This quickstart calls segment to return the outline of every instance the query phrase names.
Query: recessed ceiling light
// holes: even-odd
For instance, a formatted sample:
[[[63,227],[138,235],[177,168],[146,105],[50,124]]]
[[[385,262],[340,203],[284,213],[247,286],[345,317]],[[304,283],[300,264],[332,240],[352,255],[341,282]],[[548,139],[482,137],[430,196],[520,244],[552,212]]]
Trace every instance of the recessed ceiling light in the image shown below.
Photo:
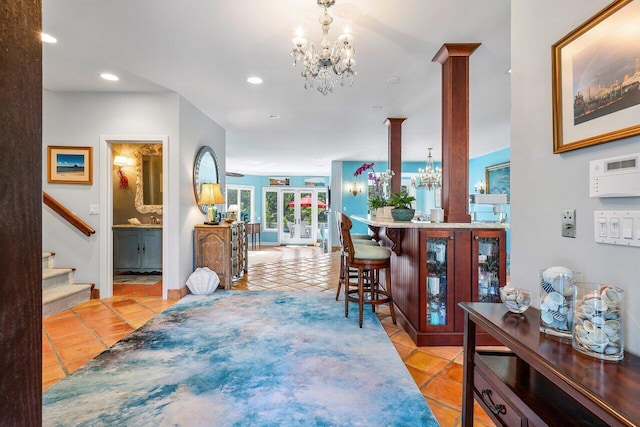
[[[278,115],[273,114],[268,116],[270,119],[276,120],[280,118],[280,116]]]
[[[387,83],[390,84],[398,84],[400,79],[399,78],[399,77],[394,76],[387,78]]]
[[[509,68],[506,72],[507,74],[511,74],[512,72],[511,68]]]
[[[373,110],[381,110],[383,107],[379,105],[375,105],[371,107]]]
[[[260,84],[264,81],[259,77],[255,76],[250,76],[252,77],[247,78],[247,82],[251,84]]]
[[[54,37],[46,33],[42,32],[41,35],[41,41],[43,42],[52,44],[53,43],[57,43],[57,39]]]
[[[118,81],[119,79],[119,77],[113,74],[109,73],[104,73],[100,74],[100,76],[102,79],[110,81]]]

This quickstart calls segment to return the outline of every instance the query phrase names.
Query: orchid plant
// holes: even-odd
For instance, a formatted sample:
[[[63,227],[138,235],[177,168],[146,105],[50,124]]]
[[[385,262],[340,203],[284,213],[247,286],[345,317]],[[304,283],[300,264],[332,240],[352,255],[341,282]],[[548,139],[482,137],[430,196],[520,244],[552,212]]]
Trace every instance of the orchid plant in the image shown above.
[[[375,163],[364,163],[353,173],[354,177],[362,175],[365,171],[369,171],[367,174],[368,181],[373,184],[370,188],[369,193],[369,205],[370,209],[376,209],[387,205],[388,189],[388,185],[391,178],[394,174],[393,171],[388,170],[382,173],[376,173],[374,169]]]

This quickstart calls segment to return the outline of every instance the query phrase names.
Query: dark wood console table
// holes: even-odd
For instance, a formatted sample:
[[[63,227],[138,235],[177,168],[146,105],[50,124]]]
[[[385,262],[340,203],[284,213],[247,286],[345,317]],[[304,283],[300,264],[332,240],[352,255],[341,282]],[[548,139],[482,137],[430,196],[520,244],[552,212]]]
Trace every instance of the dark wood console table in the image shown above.
[[[503,304],[465,303],[458,304],[464,310],[465,322],[464,347],[464,379],[462,418],[464,426],[473,426],[473,406],[474,397],[497,425],[514,426],[640,426],[640,357],[626,353],[622,362],[608,362],[588,356],[573,350],[570,341],[548,336],[539,331],[539,311],[532,307],[521,315],[510,313]],[[511,351],[480,350],[476,348],[476,330],[479,326]]]
[[[246,223],[246,232],[247,236],[251,238],[251,242],[252,250],[256,250],[256,236],[257,234],[258,248],[260,250],[261,236],[261,223]]]

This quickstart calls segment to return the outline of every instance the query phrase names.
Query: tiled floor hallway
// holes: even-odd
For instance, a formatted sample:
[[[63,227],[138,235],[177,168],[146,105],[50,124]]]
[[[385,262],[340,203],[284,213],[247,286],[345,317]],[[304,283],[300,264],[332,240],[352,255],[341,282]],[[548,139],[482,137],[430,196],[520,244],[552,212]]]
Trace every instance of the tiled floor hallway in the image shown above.
[[[161,282],[154,284],[114,284],[114,297],[102,300],[93,300],[43,320],[43,386],[44,390],[63,378],[174,303],[161,299]],[[447,427],[460,425],[462,393],[462,347],[416,347],[401,326],[393,326],[387,308],[377,309],[377,314],[395,347],[441,425]],[[263,247],[262,250],[249,255],[249,272],[243,279],[235,283],[234,289],[247,290],[276,290],[336,293],[339,270],[339,254],[323,254],[313,247]],[[492,422],[476,403],[474,426],[492,426]],[[357,329],[357,310],[353,319]]]

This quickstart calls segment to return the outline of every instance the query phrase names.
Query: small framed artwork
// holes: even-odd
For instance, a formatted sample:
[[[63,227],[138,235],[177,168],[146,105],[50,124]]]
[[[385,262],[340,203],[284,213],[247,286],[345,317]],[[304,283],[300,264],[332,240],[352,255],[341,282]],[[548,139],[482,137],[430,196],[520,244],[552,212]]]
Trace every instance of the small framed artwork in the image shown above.
[[[486,194],[506,194],[508,202],[510,199],[510,162],[506,162],[499,164],[486,167],[485,170]]]
[[[290,178],[288,177],[270,177],[269,180],[269,185],[272,186],[289,186],[290,184]]]
[[[326,178],[320,177],[305,177],[304,180],[304,186],[307,187],[324,187],[326,186],[325,179]]]
[[[93,163],[92,154],[93,147],[55,146],[47,146],[47,182],[52,183],[81,184],[92,184]]]
[[[560,153],[640,134],[640,44],[640,1],[616,0],[552,46],[552,82],[554,153]]]

